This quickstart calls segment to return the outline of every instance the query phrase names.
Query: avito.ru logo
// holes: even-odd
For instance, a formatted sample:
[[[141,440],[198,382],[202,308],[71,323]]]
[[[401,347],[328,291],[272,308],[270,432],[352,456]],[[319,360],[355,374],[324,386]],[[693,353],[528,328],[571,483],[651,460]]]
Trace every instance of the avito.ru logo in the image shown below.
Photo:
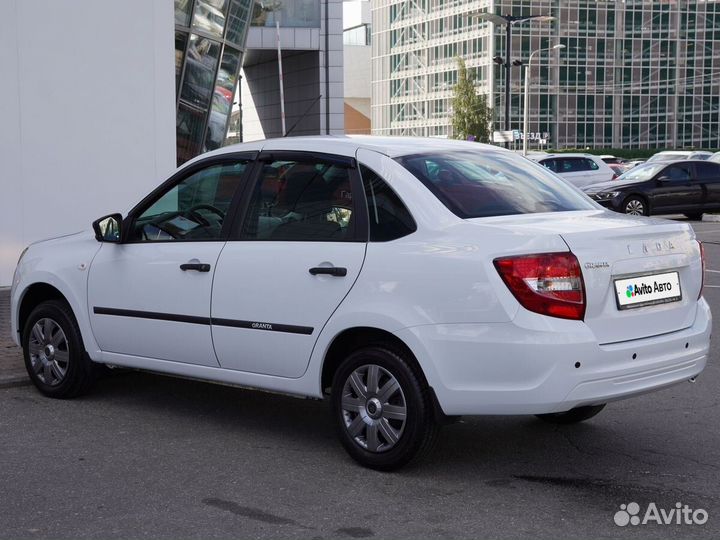
[[[618,526],[637,525],[645,525],[649,523],[654,523],[662,525],[668,525],[672,524],[679,525],[683,524],[690,525],[704,525],[708,520],[708,514],[706,510],[702,509],[694,509],[677,501],[674,508],[667,510],[662,508],[658,508],[656,504],[651,502],[641,517],[641,509],[639,503],[631,502],[630,504],[620,504],[620,510],[615,513],[614,517],[614,521]]]

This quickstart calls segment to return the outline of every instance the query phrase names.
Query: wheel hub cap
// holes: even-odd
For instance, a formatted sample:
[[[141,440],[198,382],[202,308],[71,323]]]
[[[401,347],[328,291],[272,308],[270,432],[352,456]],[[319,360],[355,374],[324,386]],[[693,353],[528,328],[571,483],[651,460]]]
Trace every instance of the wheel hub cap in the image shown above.
[[[65,378],[69,364],[69,351],[67,338],[59,324],[50,318],[44,318],[37,321],[32,328],[28,344],[30,363],[35,376],[43,383],[52,386],[60,384]]]
[[[407,407],[405,397],[398,380],[385,368],[373,364],[361,366],[351,373],[344,384],[342,398],[342,415],[348,433],[357,445],[368,451],[376,453],[388,451],[396,445],[403,434],[407,415]]]
[[[369,416],[373,419],[379,419],[382,415],[382,403],[375,397],[368,399],[366,405],[366,409]]]

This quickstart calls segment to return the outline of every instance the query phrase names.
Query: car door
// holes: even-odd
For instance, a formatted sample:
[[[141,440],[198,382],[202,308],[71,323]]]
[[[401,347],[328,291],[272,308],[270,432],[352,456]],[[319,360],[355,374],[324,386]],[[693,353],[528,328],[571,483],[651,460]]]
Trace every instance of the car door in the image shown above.
[[[720,208],[720,164],[708,161],[703,162],[694,162],[696,181],[701,185],[702,191],[702,206],[703,210],[714,210]]]
[[[364,262],[367,234],[367,213],[361,203],[363,199],[354,158],[313,153],[272,151],[261,153],[254,180],[247,188],[242,213],[218,261],[212,294],[212,337],[219,362],[223,368],[296,379],[305,372],[315,342],[324,325],[353,286]]]
[[[653,213],[672,212],[680,212],[698,210],[702,204],[702,189],[701,184],[694,180],[692,163],[677,162],[667,166],[659,172],[651,183],[651,189],[650,196]]]
[[[254,155],[235,155],[202,162],[181,172],[149,196],[129,214],[123,225],[122,243],[104,243],[91,265],[88,280],[88,306],[93,334],[103,352],[210,366],[218,366],[212,343],[210,324],[210,304],[213,275],[216,263],[228,233],[234,202]]]
[[[590,183],[586,177],[586,168],[583,158],[575,157],[565,157],[556,159],[557,165],[557,172],[565,179],[577,187],[583,187]]]

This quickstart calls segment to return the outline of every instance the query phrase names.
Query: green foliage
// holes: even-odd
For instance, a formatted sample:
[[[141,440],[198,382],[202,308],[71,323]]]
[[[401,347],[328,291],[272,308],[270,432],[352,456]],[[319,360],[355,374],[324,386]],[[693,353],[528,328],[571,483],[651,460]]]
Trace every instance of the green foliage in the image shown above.
[[[453,113],[452,120],[452,132],[455,139],[466,139],[473,135],[478,142],[489,142],[491,131],[492,111],[487,105],[487,96],[477,94],[474,82],[474,77],[469,76],[466,65],[463,58],[456,58],[458,66],[458,81],[453,90],[454,94],[452,102]]]

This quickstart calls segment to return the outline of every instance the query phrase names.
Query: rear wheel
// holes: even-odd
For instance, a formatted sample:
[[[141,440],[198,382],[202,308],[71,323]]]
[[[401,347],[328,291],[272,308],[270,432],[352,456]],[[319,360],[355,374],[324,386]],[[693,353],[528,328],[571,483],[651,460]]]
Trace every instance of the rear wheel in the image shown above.
[[[702,212],[694,212],[690,213],[685,213],[684,215],[690,220],[698,221],[702,220],[703,214]]]
[[[32,311],[25,324],[22,341],[25,365],[31,380],[41,393],[52,398],[71,398],[87,392],[95,381],[98,371],[95,364],[87,357],[78,325],[70,308],[64,301],[51,300],[40,304]]]
[[[577,407],[566,412],[543,414],[535,415],[540,419],[547,422],[557,424],[571,424],[578,423],[591,418],[597,415],[605,408],[606,404],[600,404],[602,405]]]
[[[645,201],[641,198],[637,196],[630,196],[624,201],[623,206],[623,210],[625,214],[634,215],[649,216],[649,209]]]
[[[370,468],[387,471],[399,468],[414,460],[418,460],[433,448],[439,428],[434,416],[434,409],[430,388],[413,367],[410,360],[403,355],[380,346],[363,348],[353,353],[342,362],[334,376],[331,395],[332,409],[341,442],[348,453],[359,463]]]

